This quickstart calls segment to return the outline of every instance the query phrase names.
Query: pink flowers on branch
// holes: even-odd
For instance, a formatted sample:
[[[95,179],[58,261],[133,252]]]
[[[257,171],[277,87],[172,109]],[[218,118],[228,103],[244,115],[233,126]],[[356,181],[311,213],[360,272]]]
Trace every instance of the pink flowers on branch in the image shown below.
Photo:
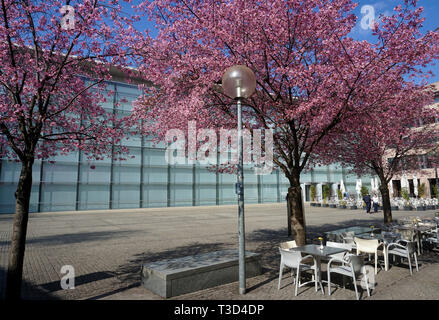
[[[17,159],[23,164],[16,194],[16,208],[9,260],[7,291],[7,298],[19,298],[32,177],[32,166],[35,159],[46,159],[57,154],[65,154],[78,149],[91,158],[99,159],[107,155],[112,156],[112,143],[117,144],[125,133],[125,119],[118,118],[100,106],[105,94],[105,80],[111,79],[110,70],[120,68],[129,74],[131,69],[124,68],[132,63],[131,54],[140,37],[131,25],[138,19],[121,13],[122,8],[117,1],[92,0],[67,2],[54,0],[34,1],[0,0],[0,151],[2,156]],[[116,148],[116,154],[125,150]]]
[[[256,93],[244,103],[243,120],[247,129],[274,129],[274,150],[273,161],[284,173],[290,184],[288,192],[294,236],[299,245],[306,242],[305,221],[301,198],[300,178],[302,173],[316,158],[317,147],[324,148],[323,139],[336,128],[349,129],[343,124],[360,114],[373,109],[385,97],[398,96],[410,76],[422,76],[421,66],[438,57],[438,34],[431,32],[425,35],[419,33],[421,10],[415,8],[416,3],[406,1],[390,16],[375,24],[376,43],[355,41],[348,36],[358,20],[352,12],[356,5],[351,0],[271,1],[237,0],[220,2],[189,0],[181,1],[160,0],[144,2],[141,7],[155,23],[158,33],[157,37],[146,39],[141,50],[143,57],[141,72],[157,86],[147,88],[148,98],[137,100],[134,111],[134,119],[142,119],[145,125],[141,130],[146,134],[154,134],[163,140],[169,130],[179,129],[186,133],[189,121],[196,121],[198,128],[218,130],[235,128],[237,122],[234,102],[222,93],[220,83],[224,70],[235,64],[247,65],[256,74],[257,84]],[[362,126],[363,122],[354,122],[354,126]]]

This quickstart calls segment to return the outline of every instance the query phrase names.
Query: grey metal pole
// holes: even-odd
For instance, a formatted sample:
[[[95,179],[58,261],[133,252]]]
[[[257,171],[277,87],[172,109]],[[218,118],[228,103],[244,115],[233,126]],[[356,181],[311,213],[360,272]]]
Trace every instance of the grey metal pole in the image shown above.
[[[238,204],[238,226],[239,248],[239,294],[245,294],[246,290],[245,249],[245,237],[244,214],[244,190],[243,185],[244,181],[243,162],[243,147],[242,124],[242,113],[241,100],[237,99],[238,128],[238,153],[239,161],[238,165],[237,182]]]

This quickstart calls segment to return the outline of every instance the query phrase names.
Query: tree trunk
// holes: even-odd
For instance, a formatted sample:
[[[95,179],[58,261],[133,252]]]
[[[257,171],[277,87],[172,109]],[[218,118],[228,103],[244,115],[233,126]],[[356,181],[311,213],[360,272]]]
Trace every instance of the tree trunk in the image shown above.
[[[391,223],[392,221],[392,216],[390,199],[390,195],[388,186],[384,179],[380,179],[381,181],[380,190],[382,198],[383,203],[384,223]]]
[[[14,216],[12,237],[9,251],[8,270],[7,274],[6,293],[5,298],[8,300],[19,300],[21,296],[21,285],[25,248],[26,237],[28,221],[29,207],[32,184],[32,172],[33,158],[22,162],[22,167],[17,189],[15,193],[16,203]]]
[[[288,198],[289,204],[288,208],[291,210],[290,215],[294,238],[298,246],[305,245],[306,243],[306,228],[304,215],[304,211],[302,199],[302,191],[300,185],[299,179],[297,177],[296,181],[290,181],[290,186],[288,190]]]

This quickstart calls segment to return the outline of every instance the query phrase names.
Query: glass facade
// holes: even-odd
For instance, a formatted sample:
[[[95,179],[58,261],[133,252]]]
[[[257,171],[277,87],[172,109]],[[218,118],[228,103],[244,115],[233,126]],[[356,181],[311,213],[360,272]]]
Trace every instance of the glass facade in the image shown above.
[[[131,151],[126,161],[107,159],[89,163],[81,152],[72,153],[67,156],[59,156],[46,161],[35,161],[33,169],[33,184],[30,208],[31,212],[134,208],[236,204],[237,198],[235,191],[236,176],[232,174],[221,174],[207,170],[204,165],[168,165],[165,161],[165,152],[164,145],[154,145],[147,137],[133,136],[123,142]],[[246,168],[244,180],[245,184],[245,203],[284,202],[289,182],[280,171],[276,170],[267,175],[255,175],[252,168]],[[0,164],[0,213],[14,213],[15,199],[14,194],[22,165],[17,162],[1,159]],[[303,190],[305,190],[305,184],[328,183],[338,184],[342,178],[350,193],[355,193],[356,177],[335,166],[317,168],[302,176]],[[122,116],[130,113],[131,103],[141,93],[136,86],[118,82],[110,82],[107,89],[116,92],[114,97],[109,98],[102,106],[110,111]],[[369,179],[363,180],[363,184],[369,183]],[[305,202],[310,200],[304,196]]]

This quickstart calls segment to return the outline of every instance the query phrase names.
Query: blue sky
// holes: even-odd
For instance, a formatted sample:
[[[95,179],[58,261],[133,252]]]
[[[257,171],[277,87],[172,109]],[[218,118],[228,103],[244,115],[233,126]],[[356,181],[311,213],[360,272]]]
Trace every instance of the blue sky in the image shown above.
[[[361,13],[361,8],[365,6],[372,6],[374,9],[376,18],[381,14],[390,15],[396,5],[403,2],[400,0],[383,0],[379,1],[363,0],[355,0],[359,4],[354,13],[355,13],[358,18],[356,26],[351,32],[350,36],[355,39],[373,42],[374,38],[370,29],[366,30],[362,28],[361,21],[365,15]],[[424,7],[423,15],[425,18],[421,31],[425,33],[431,30],[434,30],[439,27],[439,0],[418,0],[418,7]],[[431,65],[427,67],[427,70],[431,70],[434,74],[434,78],[431,78],[431,82],[435,82],[439,81],[439,61],[436,61],[435,65]],[[365,12],[367,14],[366,9]]]
[[[351,32],[350,36],[355,39],[360,40],[364,40],[374,42],[374,38],[370,29],[364,29],[361,23],[367,21],[364,16],[367,15],[367,11],[362,12],[361,8],[369,6],[373,7],[375,16],[378,18],[380,14],[390,15],[396,5],[401,4],[404,0],[356,0],[355,2],[359,4],[353,13],[358,17],[356,26],[354,28]],[[439,27],[439,0],[418,0],[418,6],[424,7],[423,15],[425,19],[422,30],[423,33],[428,32],[430,30],[434,30]],[[433,78],[431,78],[431,82],[435,82],[439,81],[439,60],[433,65],[427,66],[427,70],[431,70],[434,74]],[[153,36],[155,33],[153,27],[149,22],[142,21],[136,26],[142,30],[146,28],[151,29]]]

